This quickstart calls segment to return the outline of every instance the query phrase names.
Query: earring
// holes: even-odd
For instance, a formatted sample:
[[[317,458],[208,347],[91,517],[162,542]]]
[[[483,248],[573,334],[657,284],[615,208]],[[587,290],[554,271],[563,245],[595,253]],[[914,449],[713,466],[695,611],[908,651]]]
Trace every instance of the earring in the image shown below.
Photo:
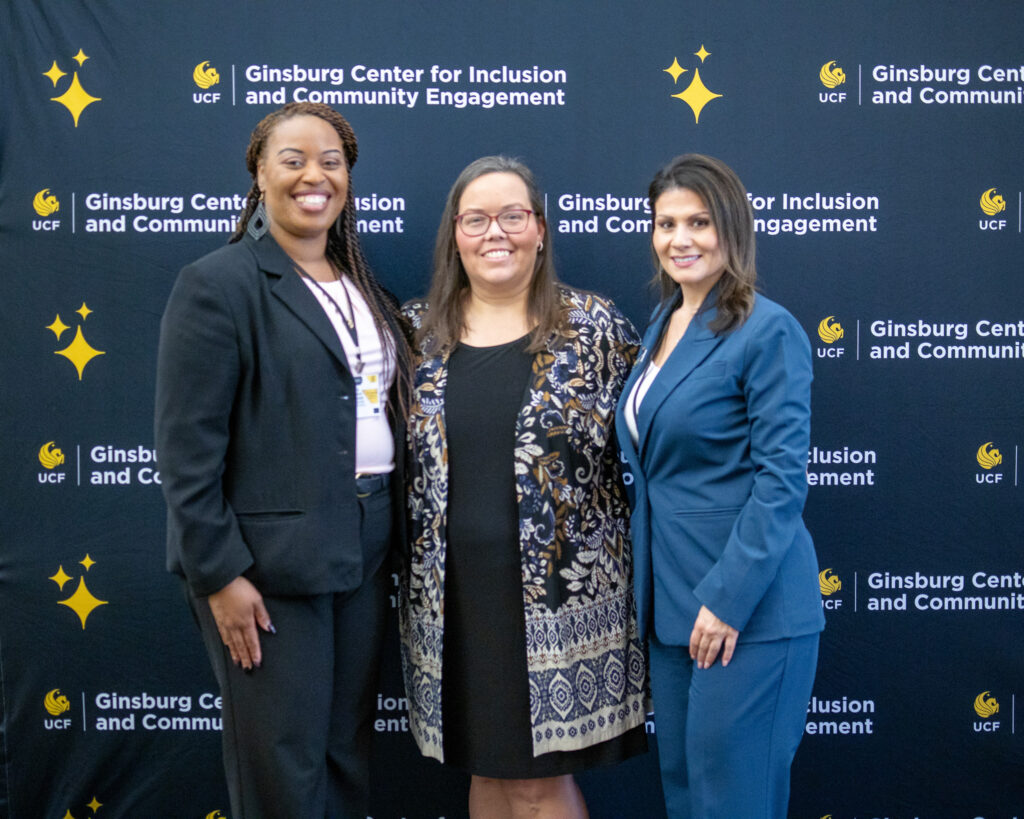
[[[267,231],[269,227],[269,222],[266,210],[262,197],[249,220],[246,231],[249,236],[258,241]]]
[[[539,253],[543,250],[544,246],[544,244],[542,240],[541,239],[538,243],[537,248],[537,252]]]

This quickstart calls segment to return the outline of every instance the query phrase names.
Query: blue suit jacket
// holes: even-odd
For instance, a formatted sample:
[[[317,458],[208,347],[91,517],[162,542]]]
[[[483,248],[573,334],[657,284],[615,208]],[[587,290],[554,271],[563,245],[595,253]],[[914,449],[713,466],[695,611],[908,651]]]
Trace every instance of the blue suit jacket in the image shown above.
[[[633,445],[623,417],[626,400],[656,347],[673,306],[656,314],[644,337],[642,352],[622,393],[616,421],[620,445],[635,480],[635,506],[631,523],[634,552],[634,578],[640,630],[646,635],[652,625],[663,644],[686,645],[701,604],[740,632],[740,641],[764,641],[817,632],[824,626],[814,545],[801,517],[807,491],[806,464],[809,443],[812,360],[808,339],[794,318],[782,307],[757,294],[752,314],[743,325],[728,334],[716,335],[707,328],[717,313],[713,306],[696,316],[650,387],[638,414],[639,445]]]

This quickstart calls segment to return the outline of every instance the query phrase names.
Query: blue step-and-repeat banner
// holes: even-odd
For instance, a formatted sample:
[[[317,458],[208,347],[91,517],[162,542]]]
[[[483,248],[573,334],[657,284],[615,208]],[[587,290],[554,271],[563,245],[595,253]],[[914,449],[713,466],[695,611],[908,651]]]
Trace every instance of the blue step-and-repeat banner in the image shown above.
[[[163,569],[164,513],[152,426],[155,351],[161,311],[179,268],[225,242],[249,185],[243,156],[253,124],[287,100],[324,101],[345,113],[361,141],[353,182],[364,245],[380,278],[402,299],[423,294],[444,194],[462,166],[482,154],[507,153],[526,160],[544,186],[550,234],[562,279],[610,295],[641,328],[652,306],[647,183],[661,163],[688,150],[718,155],[736,169],[753,197],[763,291],[792,310],[813,342],[816,380],[806,519],[817,543],[827,624],[804,739],[794,766],[791,816],[809,819],[1024,818],[1024,363],[1024,5],[1008,2],[570,2],[388,2],[321,0],[294,3],[7,0],[0,14],[5,45],[0,56],[0,431],[0,815],[16,818],[228,817],[219,757],[220,699],[179,586]],[[420,758],[411,740],[393,629],[377,702],[374,819],[464,816],[466,777]],[[662,816],[653,732],[651,754],[579,778],[594,818]]]

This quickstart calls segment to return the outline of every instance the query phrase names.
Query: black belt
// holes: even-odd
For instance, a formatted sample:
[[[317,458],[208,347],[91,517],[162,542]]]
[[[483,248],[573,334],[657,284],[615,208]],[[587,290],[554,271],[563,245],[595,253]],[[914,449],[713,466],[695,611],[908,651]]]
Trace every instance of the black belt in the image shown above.
[[[390,473],[356,473],[355,478],[357,493],[357,497],[366,497],[374,493],[387,489],[390,484]]]

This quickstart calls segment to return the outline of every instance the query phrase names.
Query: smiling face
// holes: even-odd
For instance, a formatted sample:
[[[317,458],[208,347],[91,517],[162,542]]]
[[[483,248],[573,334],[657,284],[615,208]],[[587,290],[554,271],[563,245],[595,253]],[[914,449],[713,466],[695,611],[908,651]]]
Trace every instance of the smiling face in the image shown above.
[[[671,188],[658,196],[653,207],[652,245],[662,270],[682,288],[684,301],[700,303],[721,277],[725,268],[725,255],[719,243],[718,235],[707,206],[698,194],[688,188]]]
[[[348,187],[348,173],[341,138],[328,122],[316,116],[303,115],[289,118],[280,122],[269,135],[257,171],[257,182],[264,195],[264,201],[270,223],[270,232],[286,251],[297,242],[314,240],[326,242],[327,232],[344,209]]]
[[[466,236],[460,227],[455,227],[455,238],[462,265],[474,293],[501,296],[527,293],[535,270],[539,244],[545,235],[543,225],[539,224],[535,215],[531,214],[527,219],[526,229],[522,232],[509,234],[502,230],[496,219],[492,219],[485,233],[472,237]],[[482,175],[467,185],[458,202],[458,214],[477,213],[495,216],[509,209],[532,210],[529,193],[526,184],[517,174],[509,172],[496,172]]]

